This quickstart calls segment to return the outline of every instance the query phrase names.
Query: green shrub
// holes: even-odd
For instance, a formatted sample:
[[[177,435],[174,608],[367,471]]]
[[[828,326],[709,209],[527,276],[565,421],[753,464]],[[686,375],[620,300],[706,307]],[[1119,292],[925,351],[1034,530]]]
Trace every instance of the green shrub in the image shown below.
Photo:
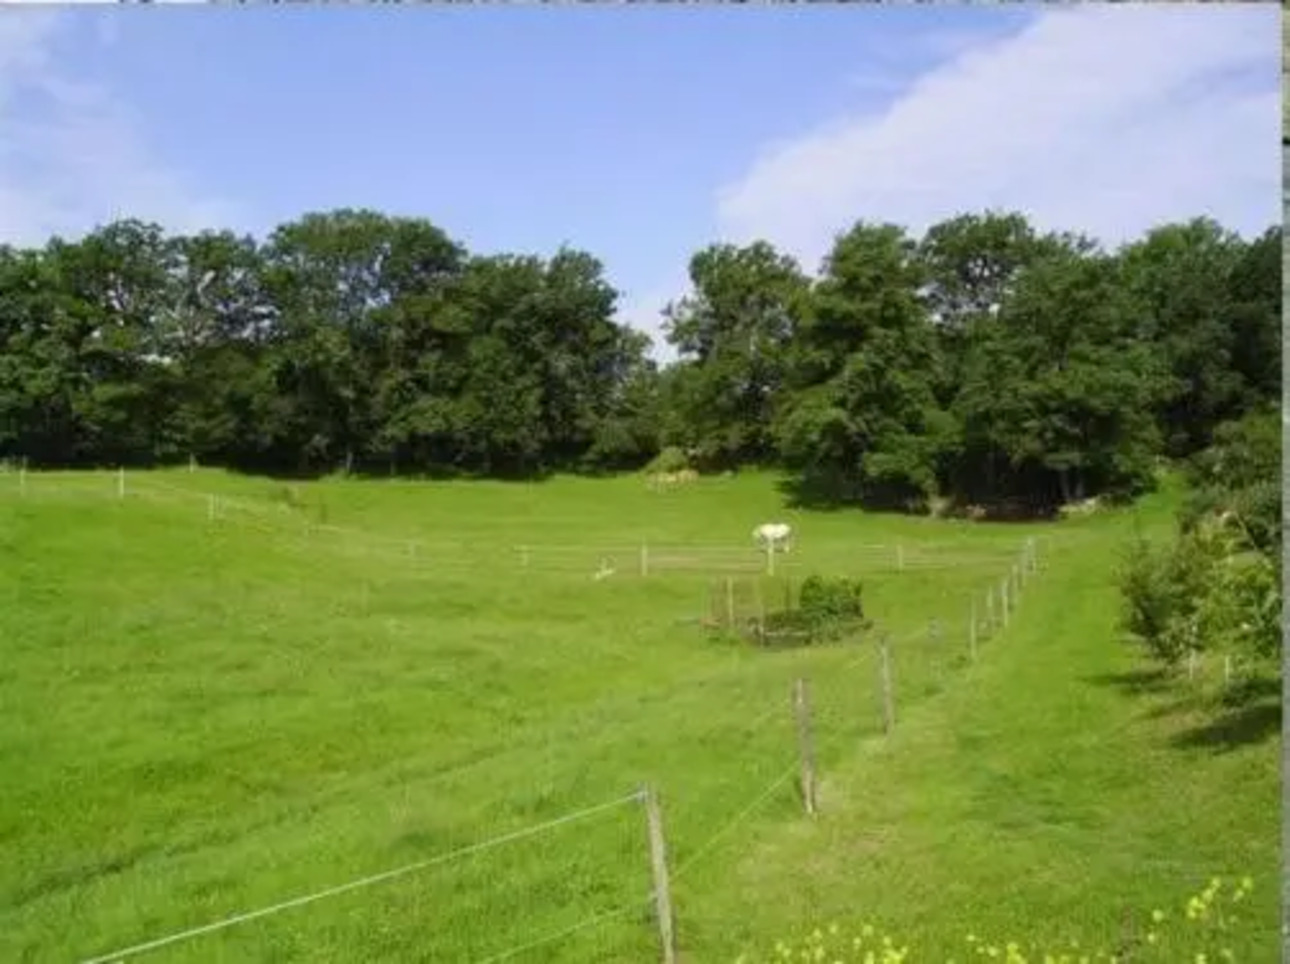
[[[831,638],[851,630],[868,626],[864,613],[862,586],[860,581],[843,577],[827,578],[813,574],[803,582],[800,590],[796,616],[801,625],[816,638]]]
[[[1189,552],[1182,542],[1159,548],[1140,538],[1130,548],[1119,576],[1123,606],[1121,626],[1146,645],[1155,657],[1170,665],[1180,660],[1188,649],[1201,648],[1196,632],[1197,593],[1203,589],[1206,571],[1195,551]]]
[[[689,460],[685,453],[681,448],[674,446],[668,446],[661,450],[646,466],[644,470],[648,474],[680,472],[690,467]]]
[[[1122,626],[1146,645],[1155,657],[1172,666],[1189,650],[1237,653],[1263,660],[1278,653],[1281,645],[1281,601],[1279,561],[1254,548],[1247,530],[1232,512],[1204,516],[1170,545],[1156,548],[1140,540],[1131,547],[1119,577],[1123,603]]]

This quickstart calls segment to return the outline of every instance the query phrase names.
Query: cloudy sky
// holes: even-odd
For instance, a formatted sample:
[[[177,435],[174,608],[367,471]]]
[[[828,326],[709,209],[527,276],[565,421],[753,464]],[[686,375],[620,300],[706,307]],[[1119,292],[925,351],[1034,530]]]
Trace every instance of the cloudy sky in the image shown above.
[[[655,334],[661,305],[685,292],[687,257],[710,241],[768,238],[815,271],[833,236],[858,218],[895,221],[916,230],[957,213],[994,208],[1022,210],[1041,226],[1085,231],[1113,245],[1159,222],[1207,214],[1248,235],[1280,220],[1278,5],[1209,4],[1142,6],[734,6],[72,7],[0,5],[0,242],[40,243],[52,233],[73,236],[116,216],[137,216],[180,230],[223,226],[260,235],[305,211],[355,205],[430,218],[474,250],[550,252],[566,242],[597,253],[623,297],[623,318]]]

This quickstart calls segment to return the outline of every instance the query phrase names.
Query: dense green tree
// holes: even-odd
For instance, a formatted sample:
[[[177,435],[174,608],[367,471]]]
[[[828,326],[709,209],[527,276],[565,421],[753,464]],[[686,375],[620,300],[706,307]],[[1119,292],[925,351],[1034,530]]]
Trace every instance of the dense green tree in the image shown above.
[[[1141,306],[1139,338],[1152,344],[1168,370],[1168,382],[1155,408],[1168,455],[1185,456],[1205,446],[1215,425],[1238,414],[1245,389],[1244,380],[1235,363],[1237,313],[1232,284],[1245,253],[1241,239],[1208,218],[1199,218],[1184,224],[1167,224],[1150,231],[1144,239],[1121,250],[1126,290]]]
[[[427,220],[345,209],[304,215],[257,240],[216,231],[172,238],[156,226],[129,219],[35,249],[0,248],[0,457],[25,457],[39,464],[140,464],[187,457],[263,469],[528,474],[556,469],[625,469],[647,464],[666,445],[703,468],[775,463],[791,470],[800,494],[900,505],[926,504],[938,493],[961,503],[1021,500],[1037,506],[1148,485],[1153,459],[1197,453],[1235,465],[1241,444],[1227,423],[1276,403],[1280,388],[1280,228],[1247,242],[1205,219],[1161,227],[1110,257],[1079,236],[1037,233],[1020,214],[993,212],[951,218],[914,239],[897,226],[860,222],[838,238],[817,279],[767,243],[710,245],[690,259],[691,292],[667,311],[666,335],[680,359],[661,369],[648,355],[648,338],[614,321],[617,296],[595,256],[569,247],[541,255],[470,253]],[[1267,480],[1235,490],[1240,514],[1263,520],[1271,501]]]
[[[787,353],[807,307],[808,283],[796,263],[763,241],[743,247],[724,244],[710,246],[695,254],[690,263],[691,294],[667,310],[667,336],[688,369],[675,394],[682,436],[673,441],[695,452],[702,464],[721,465],[772,460],[776,450],[771,427],[781,398]]]
[[[0,450],[48,464],[70,463],[77,458],[79,427],[74,400],[84,381],[79,376],[70,308],[55,262],[43,251],[18,251],[0,248]]]
[[[917,256],[917,244],[898,226],[859,223],[837,240],[814,292],[812,311],[804,323],[792,357],[791,396],[777,425],[780,448],[788,463],[803,469],[807,486],[842,497],[860,497],[884,503],[924,502],[937,492],[937,456],[953,437],[953,425],[934,397],[940,362],[933,329],[918,295],[926,280],[926,266]]]
[[[178,383],[170,423],[174,446],[206,461],[249,462],[264,458],[272,443],[277,399],[269,370],[263,363],[264,349],[274,331],[276,314],[262,287],[260,254],[254,240],[227,233],[209,232],[176,240],[177,260],[172,289],[173,295],[161,336]]]
[[[1233,366],[1241,381],[1241,411],[1255,410],[1270,403],[1275,404],[1281,400],[1282,286],[1281,276],[1282,226],[1273,226],[1244,248],[1229,276],[1230,323],[1233,341],[1231,356]]]
[[[1133,490],[1149,483],[1158,442],[1150,413],[1161,389],[1160,367],[1150,344],[1139,338],[1136,306],[1119,285],[1119,265],[1082,238],[1050,238],[1050,252],[1020,274],[1013,292],[970,350],[956,409],[963,425],[965,486],[984,487],[984,495],[1026,496],[1041,506],[1081,498],[1101,490]]]
[[[962,383],[963,368],[976,329],[997,315],[1013,290],[1019,273],[1043,252],[1046,240],[1037,236],[1025,217],[1017,213],[986,212],[959,216],[931,226],[919,242],[918,255],[924,265],[925,277],[921,294],[935,329],[942,363],[937,384],[938,400],[949,406]]]

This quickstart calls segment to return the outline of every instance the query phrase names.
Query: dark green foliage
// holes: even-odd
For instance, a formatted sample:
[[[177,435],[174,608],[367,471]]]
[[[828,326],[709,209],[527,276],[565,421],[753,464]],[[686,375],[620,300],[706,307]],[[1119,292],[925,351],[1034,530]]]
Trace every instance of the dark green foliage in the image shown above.
[[[728,245],[714,245],[697,253],[689,263],[693,294],[668,308],[667,337],[682,355],[670,402],[677,415],[665,440],[694,451],[698,463],[711,468],[775,460],[776,446],[770,427],[782,400],[789,347],[808,305],[809,285],[795,262],[763,241],[741,248]]]
[[[792,356],[789,379],[793,394],[778,419],[777,436],[786,464],[801,469],[807,480],[851,478],[850,491],[865,501],[887,505],[924,502],[937,492],[937,455],[952,433],[952,425],[935,400],[940,355],[917,293],[927,277],[913,242],[900,227],[860,223],[839,238],[826,264],[825,275],[817,285],[812,316],[806,319]]]
[[[263,243],[223,232],[169,238],[158,226],[127,220],[36,250],[0,249],[0,458],[26,457],[32,465],[146,464],[187,459],[300,475],[335,471],[533,476],[556,470],[639,470],[667,448],[684,453],[685,466],[707,471],[760,464],[789,470],[783,486],[798,503],[1034,515],[1089,496],[1126,498],[1151,486],[1159,457],[1193,456],[1215,441],[1230,448],[1224,473],[1247,457],[1219,426],[1275,403],[1280,391],[1280,228],[1247,242],[1205,219],[1160,227],[1113,255],[1077,236],[1037,233],[1019,213],[967,214],[930,227],[920,240],[896,225],[860,222],[838,237],[817,279],[766,242],[709,245],[690,259],[691,292],[668,309],[665,330],[680,359],[662,369],[648,357],[649,338],[615,321],[617,295],[594,256],[565,247],[549,256],[471,253],[426,220],[345,209],[307,215],[277,228]],[[1258,483],[1200,481],[1193,516],[1223,503],[1246,524],[1259,548],[1279,538],[1278,489],[1263,477]],[[1197,479],[1216,468],[1198,456]]]

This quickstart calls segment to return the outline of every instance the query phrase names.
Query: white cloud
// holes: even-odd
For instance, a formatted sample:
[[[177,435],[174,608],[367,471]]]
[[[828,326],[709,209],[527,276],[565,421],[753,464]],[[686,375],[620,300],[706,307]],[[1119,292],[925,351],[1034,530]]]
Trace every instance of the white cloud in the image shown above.
[[[155,221],[174,231],[186,231],[245,222],[233,205],[200,194],[150,149],[138,118],[105,86],[73,75],[74,60],[63,53],[71,22],[64,12],[28,7],[0,10],[0,243],[41,244],[52,234],[74,237],[115,218],[128,216]],[[115,28],[104,28],[100,20],[92,37],[101,45],[115,42]]]
[[[814,271],[836,235],[858,218],[895,221],[916,232],[955,214],[992,208],[1022,210],[1040,227],[1085,231],[1114,246],[1162,221],[1207,214],[1244,233],[1259,231],[1280,219],[1278,8],[1253,5],[1083,5],[1046,11],[1012,36],[959,46],[953,58],[915,79],[884,111],[840,119],[795,141],[769,147],[742,179],[718,192],[717,213],[721,236],[736,242],[766,237]]]

